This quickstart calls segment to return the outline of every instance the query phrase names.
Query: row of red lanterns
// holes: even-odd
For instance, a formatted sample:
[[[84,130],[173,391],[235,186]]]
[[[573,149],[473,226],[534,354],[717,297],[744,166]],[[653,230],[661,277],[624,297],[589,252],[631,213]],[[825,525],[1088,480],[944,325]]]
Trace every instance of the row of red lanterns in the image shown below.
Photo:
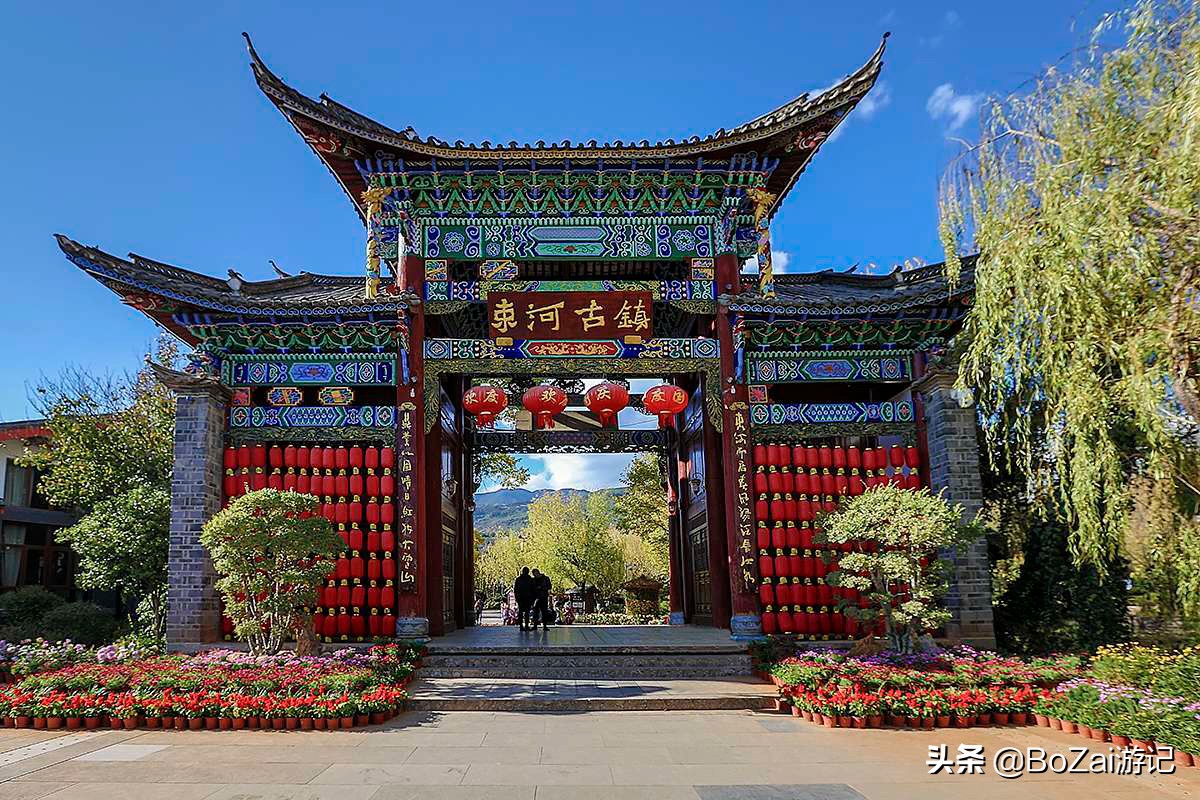
[[[357,608],[350,610],[340,608],[335,610],[331,608],[326,613],[314,615],[314,626],[316,634],[327,642],[344,641],[353,641],[357,642],[380,637],[394,637],[396,618],[393,612],[372,608],[369,613],[363,613]]]
[[[553,425],[553,417],[565,410],[569,400],[566,393],[557,387],[549,385],[537,385],[526,390],[522,397],[522,406],[533,415],[535,429],[550,429]],[[463,409],[475,416],[479,427],[492,427],[496,417],[508,406],[508,397],[502,388],[487,383],[469,388],[463,395]],[[589,410],[596,414],[602,426],[615,425],[618,413],[629,405],[629,391],[623,385],[604,381],[589,389],[584,396],[584,403]],[[687,407],[689,394],[681,388],[667,383],[650,388],[643,396],[643,405],[647,413],[658,415],[660,427],[674,427],[674,416]]]
[[[759,599],[763,606],[808,606],[831,609],[843,598],[856,604],[860,602],[861,593],[856,589],[836,587],[822,581],[810,580],[799,578],[780,578],[776,584],[770,583],[768,578],[759,588]]]
[[[838,612],[822,612],[811,608],[790,610],[783,606],[777,610],[767,606],[761,617],[763,633],[768,635],[777,633],[794,634],[803,639],[818,640],[836,640],[860,637],[868,628],[874,627],[877,635],[882,633],[882,624],[867,626]]]
[[[792,471],[825,470],[875,472],[906,467],[916,469],[920,462],[919,449],[913,446],[905,447],[896,445],[889,447],[860,448],[855,446],[840,447],[771,443],[755,445],[754,460],[757,467],[791,467]]]
[[[311,474],[316,474],[315,470],[331,470],[373,473],[381,469],[385,475],[395,467],[395,451],[393,447],[333,446],[275,445],[256,444],[250,445],[244,444],[238,447],[227,447],[224,453],[223,462],[225,470],[252,468],[256,471],[265,471],[269,466],[272,470],[307,471]]]

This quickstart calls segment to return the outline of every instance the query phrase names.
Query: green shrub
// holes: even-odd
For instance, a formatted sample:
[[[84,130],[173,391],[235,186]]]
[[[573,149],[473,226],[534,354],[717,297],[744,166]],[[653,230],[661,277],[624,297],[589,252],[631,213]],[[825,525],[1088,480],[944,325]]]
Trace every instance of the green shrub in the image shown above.
[[[100,645],[112,642],[116,636],[120,626],[118,621],[110,611],[91,603],[83,602],[75,602],[60,605],[52,609],[42,617],[39,628],[39,635],[50,641],[69,640],[76,643],[90,645]]]
[[[41,623],[46,614],[52,610],[65,604],[65,599],[39,586],[28,586],[0,596],[0,637],[7,641],[20,641],[27,638],[35,638],[41,634]]]

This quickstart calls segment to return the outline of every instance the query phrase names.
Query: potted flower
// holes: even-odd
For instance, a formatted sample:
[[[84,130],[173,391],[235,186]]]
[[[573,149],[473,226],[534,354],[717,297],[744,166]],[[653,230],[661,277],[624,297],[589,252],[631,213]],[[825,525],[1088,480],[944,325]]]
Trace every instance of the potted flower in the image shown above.
[[[354,727],[355,721],[356,705],[348,696],[343,694],[334,701],[334,713],[339,719],[340,727],[346,729]]]

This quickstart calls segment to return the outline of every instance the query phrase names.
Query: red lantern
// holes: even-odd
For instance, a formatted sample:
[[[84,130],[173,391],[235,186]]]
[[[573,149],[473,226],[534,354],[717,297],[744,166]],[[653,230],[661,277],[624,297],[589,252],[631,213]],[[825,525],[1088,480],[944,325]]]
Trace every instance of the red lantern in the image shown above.
[[[469,389],[463,396],[463,408],[469,413],[475,416],[479,427],[489,428],[493,426],[496,415],[504,410],[508,404],[508,398],[505,392],[501,388],[487,384],[482,384]]]
[[[628,405],[629,397],[627,389],[623,385],[607,382],[595,386],[588,390],[584,397],[584,402],[588,409],[597,415],[602,426],[615,425],[617,413]]]
[[[660,427],[674,427],[674,416],[684,410],[688,404],[688,394],[680,387],[664,384],[648,389],[643,398],[643,404],[647,412],[658,416]],[[776,450],[776,459],[769,459],[769,463],[777,463],[777,445]]]
[[[534,427],[540,429],[549,429],[553,427],[553,416],[561,412],[566,408],[568,401],[567,395],[557,387],[545,385],[533,386],[525,392],[522,398],[522,404],[534,417]]]

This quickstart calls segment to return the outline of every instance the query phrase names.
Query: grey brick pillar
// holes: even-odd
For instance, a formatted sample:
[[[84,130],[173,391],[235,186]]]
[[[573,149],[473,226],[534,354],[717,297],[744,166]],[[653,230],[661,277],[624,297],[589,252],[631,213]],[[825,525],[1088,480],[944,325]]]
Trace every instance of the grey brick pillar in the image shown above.
[[[168,602],[167,641],[172,648],[188,644],[219,641],[220,637],[220,609],[214,571],[206,549],[200,543],[201,528],[220,508],[223,494],[222,465],[226,409],[231,392],[214,378],[197,376],[156,368],[159,379],[176,393],[176,407],[168,569]]]
[[[982,507],[983,493],[980,473],[975,411],[970,400],[954,390],[956,374],[944,368],[932,370],[913,387],[922,395],[928,449],[930,485],[934,491],[943,490],[946,500],[962,505],[966,518],[973,518]],[[986,541],[981,539],[968,547],[947,553],[954,566],[953,580],[946,603],[953,616],[945,628],[948,638],[960,640],[977,647],[995,648],[989,562]]]

